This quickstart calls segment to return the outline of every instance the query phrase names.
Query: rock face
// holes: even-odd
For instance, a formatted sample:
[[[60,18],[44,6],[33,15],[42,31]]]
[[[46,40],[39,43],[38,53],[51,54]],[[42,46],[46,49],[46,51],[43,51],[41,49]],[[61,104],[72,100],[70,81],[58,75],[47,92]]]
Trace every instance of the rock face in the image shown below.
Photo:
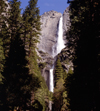
[[[65,44],[67,42],[66,39],[66,33],[68,30],[71,24],[70,24],[69,11],[69,7],[67,7],[63,14],[63,37],[65,41]]]
[[[48,11],[50,12],[45,12],[41,17],[41,24],[42,22],[41,30],[42,28],[40,39],[40,43],[38,45],[39,50],[44,51],[42,52],[46,52],[51,55],[52,55],[52,47],[56,42],[57,33],[59,20],[61,16],[61,13],[59,13],[55,11]]]
[[[69,7],[67,7],[63,14],[63,27],[64,31],[67,31],[69,26],[70,26],[70,22],[69,13]]]
[[[46,66],[42,69],[41,70],[42,75],[44,78],[49,88],[49,74],[50,70],[56,59],[56,57],[54,58],[53,59],[52,52],[53,54],[52,49],[54,45],[55,45],[57,41],[57,36],[59,35],[57,35],[59,23],[60,17],[63,16],[63,38],[66,44],[67,40],[66,42],[66,38],[65,34],[68,29],[69,24],[70,26],[69,19],[69,12],[68,14],[69,8],[66,8],[66,9],[63,14],[62,16],[62,14],[55,11],[53,11],[45,12],[41,17],[41,24],[42,22],[41,29],[42,29],[41,32],[40,39],[40,43],[37,44],[38,50],[38,54],[42,59],[38,62],[41,63],[46,63]]]

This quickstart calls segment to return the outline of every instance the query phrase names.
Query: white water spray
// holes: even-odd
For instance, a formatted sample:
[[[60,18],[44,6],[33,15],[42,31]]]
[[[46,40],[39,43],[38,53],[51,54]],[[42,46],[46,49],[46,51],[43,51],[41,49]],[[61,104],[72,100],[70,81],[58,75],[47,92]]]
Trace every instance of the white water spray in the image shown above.
[[[62,23],[63,25],[63,20],[62,15],[59,21],[58,34],[57,32],[58,36],[57,39],[57,43],[54,48],[54,45],[52,48],[52,56],[54,57],[59,53],[60,53],[63,48],[65,48],[64,42],[63,39],[63,27]],[[49,89],[52,93],[54,89],[54,74],[53,76],[54,64],[50,70],[50,77],[49,75],[50,79],[50,89]],[[50,110],[52,110],[52,105],[51,101],[49,102]],[[56,48],[56,52],[55,50]]]

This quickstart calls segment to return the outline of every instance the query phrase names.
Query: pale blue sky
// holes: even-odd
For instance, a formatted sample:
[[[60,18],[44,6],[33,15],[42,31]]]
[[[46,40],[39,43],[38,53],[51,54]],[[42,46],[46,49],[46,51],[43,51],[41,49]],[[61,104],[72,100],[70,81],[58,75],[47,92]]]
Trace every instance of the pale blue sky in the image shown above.
[[[68,7],[67,0],[38,0],[38,4],[37,4],[40,10],[40,15],[41,15],[45,12],[52,10],[62,13],[64,12],[64,10]],[[21,8],[26,9],[24,8],[28,5],[28,1],[30,0],[20,0],[21,2]]]

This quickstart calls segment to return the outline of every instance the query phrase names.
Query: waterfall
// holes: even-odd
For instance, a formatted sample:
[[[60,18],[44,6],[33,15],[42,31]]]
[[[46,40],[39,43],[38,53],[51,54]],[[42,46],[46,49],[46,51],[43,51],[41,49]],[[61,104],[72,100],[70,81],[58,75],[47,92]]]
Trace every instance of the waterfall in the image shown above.
[[[57,46],[57,52],[56,52],[58,56],[58,52],[59,54],[63,48],[65,48],[63,37],[63,19],[62,15],[59,22],[58,33]]]
[[[49,87],[50,92],[53,92],[54,86],[54,75],[53,74],[54,66],[53,64],[52,69],[50,69],[50,74],[49,79],[50,77],[50,89]],[[50,111],[52,110],[52,101],[49,101],[49,105]]]
[[[59,25],[57,35],[57,44],[56,42],[55,46],[52,47],[52,55],[54,58],[57,54],[58,56],[58,52],[59,54],[63,48],[65,48],[64,42],[63,39],[63,18],[62,15],[59,21]],[[52,93],[54,89],[54,77],[53,73],[54,67],[54,63],[52,67],[50,70],[50,77],[49,75],[50,79],[50,87],[49,89]],[[52,104],[50,100],[49,105],[50,110],[52,110]],[[55,50],[56,48],[56,52]]]
[[[54,83],[53,80],[54,79],[53,74],[53,68],[54,70],[53,66],[51,70],[50,68],[50,91],[53,92],[54,87]]]

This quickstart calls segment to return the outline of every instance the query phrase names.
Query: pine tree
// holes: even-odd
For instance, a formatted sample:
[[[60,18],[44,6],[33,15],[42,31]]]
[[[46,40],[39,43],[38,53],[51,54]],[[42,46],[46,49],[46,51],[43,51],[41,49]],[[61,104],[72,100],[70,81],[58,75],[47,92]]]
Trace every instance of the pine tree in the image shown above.
[[[22,22],[21,24],[22,20],[20,19],[22,19],[20,13],[21,9],[19,8],[20,4],[21,3],[17,1],[19,0],[11,0],[10,2],[10,6],[9,13],[10,15],[8,23],[9,25],[10,32],[11,36],[10,34],[11,38],[11,42],[13,42],[15,39],[16,34],[17,36],[17,33],[21,33],[21,26]]]
[[[37,0],[30,0],[29,3],[29,4],[26,8],[23,14],[23,19],[24,23],[25,23],[23,27],[24,29],[24,38],[23,38],[24,40],[26,52],[27,56],[26,55],[28,62],[28,66],[30,70],[30,74],[34,73],[36,75],[41,72],[38,72],[37,57],[36,50],[35,52],[36,47],[36,43],[39,41],[40,27],[41,23],[40,22],[39,10],[37,6]]]
[[[30,0],[29,3],[29,4],[26,8],[23,14],[23,19],[25,24],[24,27],[25,31],[24,29],[25,33],[24,34],[24,39],[26,43],[24,43],[28,45],[28,55],[30,59],[31,54],[33,49],[36,48],[36,43],[39,42],[40,28],[41,23],[40,22],[39,10],[37,6],[37,0]]]
[[[11,39],[9,40],[11,41],[10,44],[8,55],[7,54],[6,61],[4,67],[3,78],[4,76],[3,82],[2,89],[1,93],[3,91],[5,92],[2,97],[2,106],[3,110],[12,110],[16,109],[25,110],[27,109],[27,104],[30,105],[31,95],[31,90],[33,89],[33,85],[36,86],[35,82],[34,80],[34,84],[32,84],[31,83],[32,79],[32,75],[29,75],[29,69],[26,67],[28,62],[25,57],[26,53],[25,49],[24,48],[24,44],[21,37],[22,37],[22,29],[21,31],[22,26],[21,26],[22,24],[20,12],[21,10],[19,8],[20,4],[21,3],[16,0],[12,0],[10,3],[9,18],[8,24],[10,32],[10,34],[9,34]],[[36,78],[34,79],[38,81],[38,79]],[[38,85],[37,88],[39,85],[38,83]],[[6,40],[5,42],[7,42]],[[6,36],[7,38],[7,35]],[[5,41],[5,38],[4,39]]]
[[[99,77],[100,79],[99,73],[99,69],[100,65],[98,65],[100,60],[98,59],[100,59],[98,55],[99,55],[99,50],[96,50],[100,48],[99,33],[100,27],[98,18],[100,18],[100,13],[99,15],[100,7],[99,9],[100,3],[100,1],[94,0],[83,1],[77,0],[72,0],[74,1],[70,2],[70,10],[71,14],[70,17],[71,21],[71,25],[69,35],[68,42],[69,40],[69,47],[71,51],[73,47],[73,58],[74,70],[73,74],[71,78],[72,79],[71,81],[69,95],[70,99],[71,109],[73,111],[78,110],[76,111],[93,110],[100,110],[99,107],[99,102],[98,102],[100,97],[99,94]]]
[[[64,79],[64,70],[63,69],[60,61],[58,57],[55,68],[55,84],[60,78]]]
[[[23,22],[24,20],[23,28],[24,32],[23,37],[24,42],[26,51],[26,57],[28,61],[27,67],[29,68],[29,74],[32,74],[33,77],[37,76],[36,77],[39,79],[40,85],[39,89],[38,87],[34,87],[34,89],[36,88],[37,90],[32,90],[31,93],[32,91],[32,96],[31,96],[33,101],[31,101],[32,105],[33,105],[33,109],[35,110],[39,109],[37,110],[41,109],[35,106],[42,105],[42,109],[40,110],[45,111],[46,105],[46,99],[50,97],[47,96],[49,96],[49,92],[46,84],[42,76],[41,75],[39,67],[37,61],[38,57],[36,51],[37,47],[36,46],[37,42],[39,42],[40,29],[41,21],[40,23],[39,8],[37,6],[37,0],[30,0],[29,3],[29,4],[26,8],[23,14]],[[38,84],[39,84],[37,80],[36,82]],[[33,79],[34,82],[34,78]]]
[[[5,56],[4,55],[4,51],[2,39],[0,36],[0,84],[2,82],[2,78],[3,78],[2,74],[4,67],[4,62]]]
[[[5,54],[4,48],[5,50],[4,45],[4,36],[6,36],[6,34],[4,33],[7,26],[6,27],[5,22],[7,19],[6,15],[7,13],[7,5],[4,0],[1,0],[0,3],[0,83],[2,80],[2,74],[4,66]]]
[[[64,85],[64,81],[61,77],[56,83],[56,85],[54,89],[54,95],[53,100],[54,98],[53,110],[55,111],[57,111],[55,110],[60,111],[63,103],[63,97],[62,96],[65,89]],[[58,106],[58,104],[59,104],[59,105]]]
[[[1,72],[3,71],[3,60],[5,59],[4,54],[3,43],[2,38],[3,40],[2,35],[2,29],[3,21],[3,17],[2,13],[4,13],[4,10],[5,4],[3,0],[1,0],[0,3],[0,83],[2,80],[2,76]],[[1,4],[2,4],[2,5],[1,6]]]
[[[4,78],[4,74],[3,76],[5,65],[5,60],[8,55],[6,54],[8,54],[9,46],[9,40],[10,36],[9,35],[9,30],[8,32],[9,29],[7,25],[8,15],[8,5],[6,0],[0,0],[0,110],[2,110],[2,107],[3,109],[4,110],[6,110],[5,107],[3,107],[5,105],[6,103],[6,99],[4,85],[4,80],[3,82]]]
[[[9,31],[8,24],[9,13],[8,12],[9,6],[7,1],[6,0],[2,0],[0,1],[1,3],[0,4],[2,4],[0,7],[1,7],[0,10],[0,26],[1,24],[0,29],[1,29],[0,32],[2,39],[4,52],[4,56],[7,57],[7,52],[9,51],[10,41]]]
[[[54,103],[53,106],[53,110],[56,111],[56,110],[59,111],[67,110],[68,109],[67,105],[68,105],[67,101],[67,97],[64,96],[67,96],[63,94],[65,94],[65,85],[64,87],[65,81],[65,74],[66,74],[62,66],[59,58],[57,58],[57,60],[55,68],[55,74],[54,72],[55,76],[55,79],[54,77],[55,82],[54,95],[53,99]]]

